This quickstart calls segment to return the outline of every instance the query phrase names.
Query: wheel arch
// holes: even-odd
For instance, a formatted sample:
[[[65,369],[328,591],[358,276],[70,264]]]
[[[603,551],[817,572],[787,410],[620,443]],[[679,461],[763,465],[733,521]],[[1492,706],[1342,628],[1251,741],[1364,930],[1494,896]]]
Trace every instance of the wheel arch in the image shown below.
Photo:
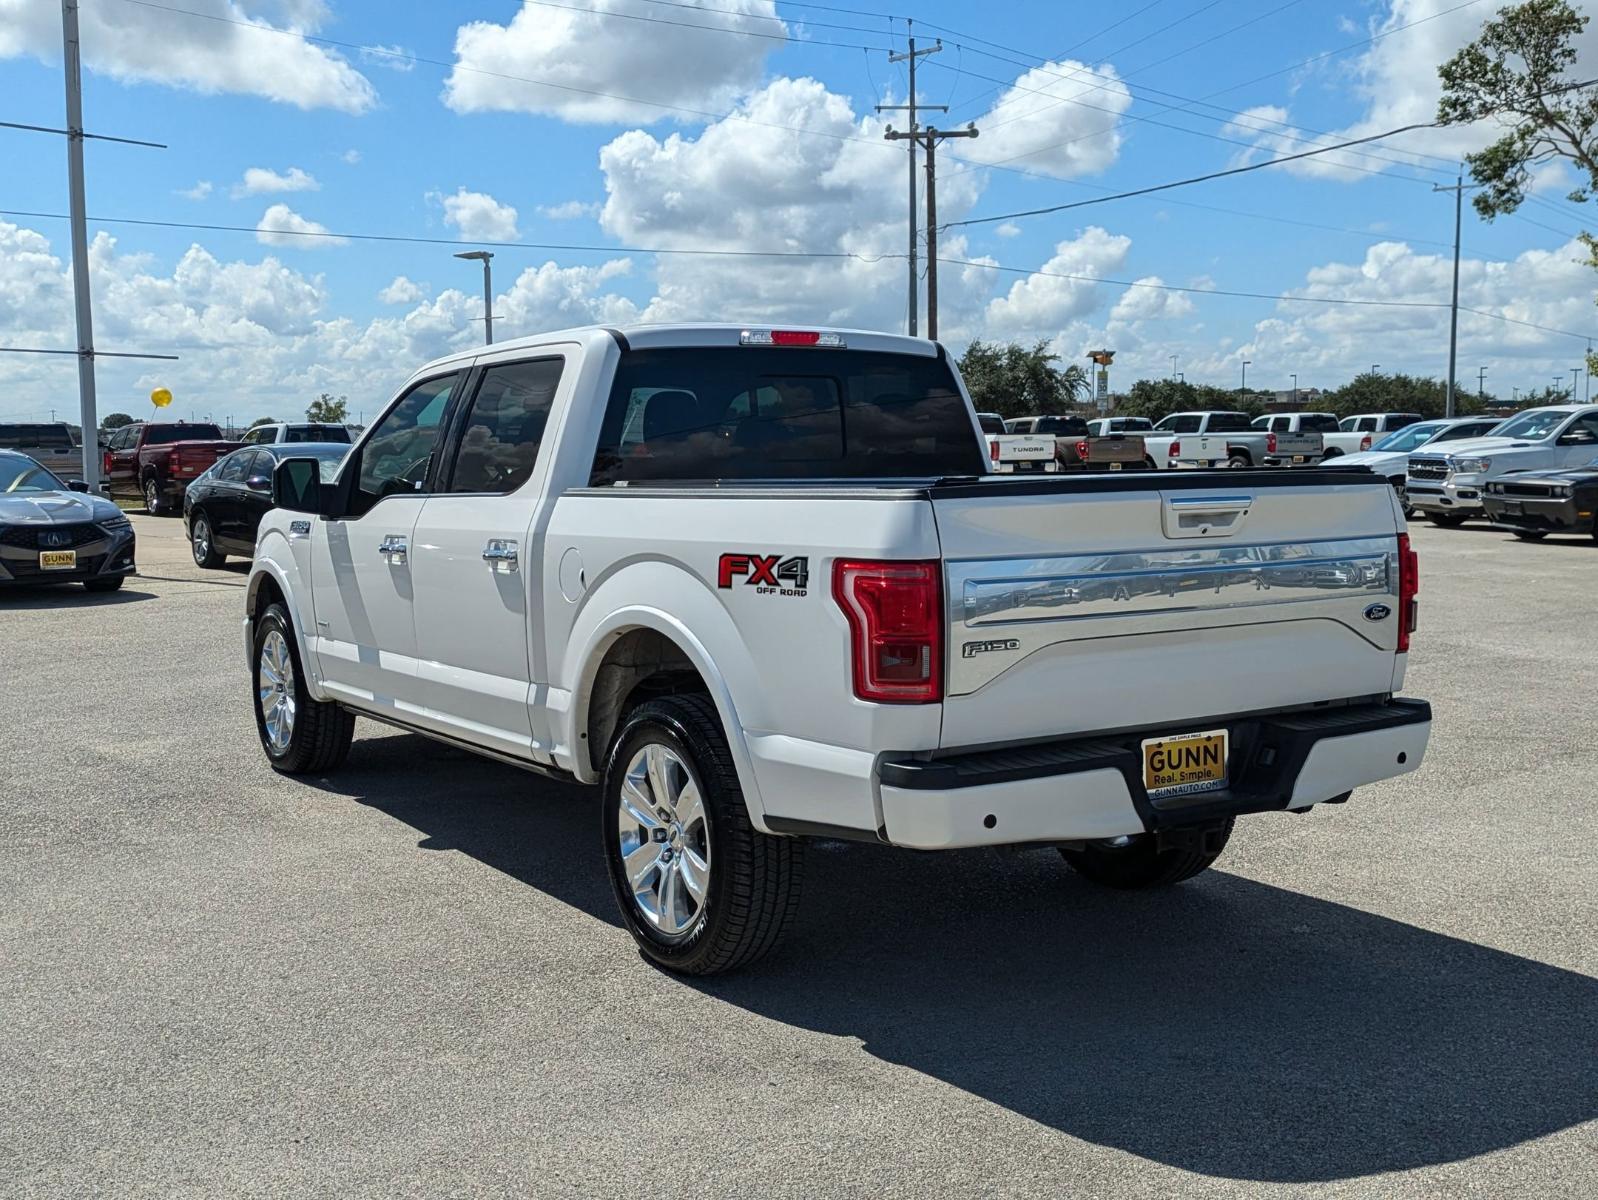
[[[293,597],[295,593],[285,573],[279,564],[268,558],[260,558],[253,567],[247,585],[243,626],[247,668],[254,670],[254,626],[272,603],[280,603],[288,612],[303,675],[313,699],[325,700],[316,661],[310,653],[303,610]]]

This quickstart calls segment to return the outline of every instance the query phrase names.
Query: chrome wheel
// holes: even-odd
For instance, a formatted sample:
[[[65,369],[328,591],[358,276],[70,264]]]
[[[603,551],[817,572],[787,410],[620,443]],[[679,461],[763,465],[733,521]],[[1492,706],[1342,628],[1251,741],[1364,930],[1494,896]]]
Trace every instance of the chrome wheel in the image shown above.
[[[262,643],[258,665],[258,696],[266,738],[271,752],[280,755],[287,751],[293,733],[296,704],[294,690],[295,680],[291,653],[283,634],[274,628],[266,636]]]
[[[147,512],[152,515],[157,515],[160,507],[160,495],[158,487],[154,479],[146,480],[144,491]]]
[[[618,799],[619,852],[623,874],[635,908],[652,928],[671,940],[686,938],[700,921],[705,911],[711,867],[711,852],[706,812],[698,780],[678,752],[661,743],[650,743],[640,748],[627,765]]]
[[[197,564],[204,566],[211,555],[211,533],[207,520],[202,516],[195,519],[192,532],[192,541],[193,555]]]

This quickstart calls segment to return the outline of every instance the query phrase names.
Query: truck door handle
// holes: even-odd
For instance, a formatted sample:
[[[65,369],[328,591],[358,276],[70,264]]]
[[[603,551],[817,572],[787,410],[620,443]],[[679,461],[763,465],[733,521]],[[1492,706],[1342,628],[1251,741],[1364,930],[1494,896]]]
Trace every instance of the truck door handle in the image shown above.
[[[512,572],[519,570],[519,558],[518,545],[514,540],[500,539],[489,539],[482,553],[483,560],[490,563],[497,570]]]
[[[378,549],[379,554],[387,557],[391,565],[404,565],[407,561],[408,542],[406,536],[390,534],[383,538]]]

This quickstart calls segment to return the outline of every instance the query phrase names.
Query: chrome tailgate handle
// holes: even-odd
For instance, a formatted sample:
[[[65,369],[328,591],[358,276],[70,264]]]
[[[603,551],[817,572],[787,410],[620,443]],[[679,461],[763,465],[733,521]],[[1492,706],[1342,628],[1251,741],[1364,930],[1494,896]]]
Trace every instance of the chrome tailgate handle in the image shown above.
[[[1255,496],[1240,494],[1220,495],[1162,495],[1162,530],[1169,539],[1194,539],[1231,536],[1241,529],[1255,502]]]

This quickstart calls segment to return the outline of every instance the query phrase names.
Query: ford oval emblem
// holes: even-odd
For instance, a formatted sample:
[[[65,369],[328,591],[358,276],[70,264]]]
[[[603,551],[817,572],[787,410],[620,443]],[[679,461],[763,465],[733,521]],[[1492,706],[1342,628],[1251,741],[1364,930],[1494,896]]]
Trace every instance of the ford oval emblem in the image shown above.
[[[1384,620],[1391,615],[1391,609],[1386,604],[1376,603],[1368,606],[1364,611],[1364,618],[1372,622]]]

